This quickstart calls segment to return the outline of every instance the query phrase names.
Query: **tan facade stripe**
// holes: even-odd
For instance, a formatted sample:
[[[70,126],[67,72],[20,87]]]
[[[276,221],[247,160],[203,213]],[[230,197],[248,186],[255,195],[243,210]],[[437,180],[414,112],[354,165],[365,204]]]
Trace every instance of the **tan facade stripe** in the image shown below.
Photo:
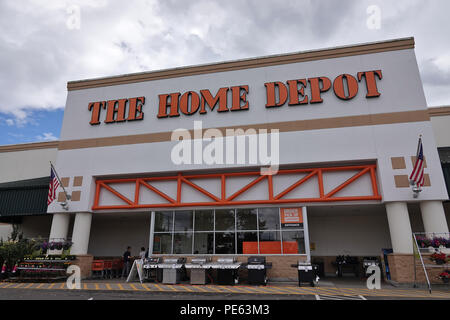
[[[424,174],[424,185],[425,187],[429,187],[431,186],[431,182],[429,174]]]
[[[429,113],[431,117],[446,116],[450,115],[450,106],[445,106],[447,107],[443,107],[429,108]]]
[[[51,141],[51,142],[47,142],[31,143],[12,145],[0,146],[0,153],[9,152],[15,152],[32,150],[37,149],[54,149],[58,148],[59,141]]]
[[[82,185],[83,180],[83,176],[78,176],[74,177],[73,183],[73,187],[81,187]]]
[[[66,200],[66,196],[64,192],[59,192],[58,195],[57,202],[65,202]]]
[[[80,201],[81,197],[81,191],[73,191],[71,197],[71,201]]]
[[[229,71],[262,67],[327,59],[377,53],[381,52],[410,49],[414,48],[414,38],[401,39],[388,41],[383,42],[320,50],[256,58],[197,66],[185,67],[151,72],[147,72],[95,79],[68,82],[67,87],[69,91],[91,88],[109,86],[172,78],[212,73]]]
[[[396,188],[410,188],[409,177],[408,175],[394,175],[394,180]],[[424,174],[424,187],[429,187],[431,186],[431,182],[429,174]]]
[[[406,188],[410,187],[408,175],[395,175],[394,178],[394,180],[396,188]]]
[[[411,156],[411,161],[412,167],[414,167],[416,162],[416,156]],[[424,168],[427,168],[427,163],[425,155],[423,160]]]
[[[69,185],[70,177],[63,177],[62,179],[61,177],[61,182],[62,186],[66,188],[70,186]]]
[[[373,115],[366,115],[331,118],[307,120],[301,120],[285,122],[245,125],[247,126],[237,126],[216,128],[225,135],[227,129],[253,129],[257,130],[262,129],[277,129],[281,132],[290,132],[350,127],[390,124],[412,122],[429,121],[429,116],[426,110],[404,112]],[[60,141],[58,150],[65,150],[101,147],[147,143],[171,141],[172,132],[162,132],[160,133],[155,133],[125,136],[86,139],[80,140],[74,140]],[[193,135],[193,130],[190,130],[191,136]]]
[[[406,169],[406,165],[405,158],[403,157],[392,157],[391,159],[392,169],[396,170],[399,169]]]

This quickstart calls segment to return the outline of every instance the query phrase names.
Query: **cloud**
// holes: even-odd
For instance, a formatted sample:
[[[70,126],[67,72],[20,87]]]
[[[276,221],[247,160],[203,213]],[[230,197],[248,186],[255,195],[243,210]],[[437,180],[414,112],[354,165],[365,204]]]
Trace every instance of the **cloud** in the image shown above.
[[[28,0],[2,0],[0,4],[0,83],[0,112],[12,117],[16,125],[28,125],[34,109],[52,110],[64,107],[67,93],[66,88],[67,81],[160,69],[320,48],[412,36],[416,38],[416,54],[429,104],[442,103],[450,104],[450,92],[439,89],[443,80],[447,84],[450,72],[447,68],[450,60],[445,54],[450,51],[450,43],[447,38],[450,31],[447,14],[450,9],[450,2],[446,0],[436,0],[425,3],[418,0],[369,0],[314,0],[267,1],[263,0],[237,1],[201,0],[197,1],[153,0],[110,1],[66,0],[52,1]],[[381,10],[381,30],[369,30],[366,25],[368,16],[366,10],[369,5],[378,5]],[[80,10],[79,29],[70,27],[69,22],[79,18],[74,12],[67,9],[76,5]]]
[[[57,140],[59,139],[52,134],[54,133],[43,133],[43,135],[40,135],[36,136],[36,139],[39,141],[52,141]]]

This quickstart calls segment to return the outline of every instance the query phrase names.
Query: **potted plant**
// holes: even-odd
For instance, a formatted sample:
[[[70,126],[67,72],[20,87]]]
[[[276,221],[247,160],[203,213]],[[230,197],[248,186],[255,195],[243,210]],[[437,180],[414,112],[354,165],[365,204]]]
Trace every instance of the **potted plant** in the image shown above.
[[[446,270],[440,274],[439,277],[443,282],[443,283],[448,284],[450,280],[450,270]]]
[[[63,243],[61,242],[56,242],[55,245],[55,249],[58,250],[62,250],[63,246]]]
[[[431,246],[431,239],[428,238],[424,236],[417,236],[416,238],[419,248],[427,248]]]
[[[69,250],[71,247],[73,243],[73,242],[68,240],[64,242],[63,245],[63,249],[65,250]]]
[[[46,252],[48,248],[48,243],[49,242],[45,241],[41,244],[41,250],[44,252]]]
[[[437,248],[443,253],[449,254],[450,253],[450,249],[447,248],[450,248],[450,239],[447,239],[443,237],[434,237],[431,243],[434,248]]]
[[[439,253],[435,253],[430,256],[430,259],[436,263],[436,264],[440,265],[445,264],[446,260],[446,255],[444,253],[438,252]]]

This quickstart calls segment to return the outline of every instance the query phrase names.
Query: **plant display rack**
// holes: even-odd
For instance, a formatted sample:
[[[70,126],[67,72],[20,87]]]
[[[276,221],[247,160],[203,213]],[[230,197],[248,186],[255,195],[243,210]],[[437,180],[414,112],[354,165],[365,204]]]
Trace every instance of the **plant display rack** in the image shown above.
[[[71,264],[75,257],[73,256],[62,257],[60,256],[42,256],[40,257],[30,258],[26,258],[19,264],[17,268],[18,276],[10,280],[23,281],[33,280],[46,281],[53,281],[62,280],[67,278],[67,272],[66,274],[67,267]]]
[[[418,233],[413,233],[414,263],[414,287],[417,287],[417,273],[418,269],[422,269],[424,273],[429,292],[432,293],[430,277],[430,271],[437,268],[444,269],[450,269],[450,263],[448,262],[441,264],[433,263],[435,264],[425,263],[424,257],[429,254],[441,252],[447,255],[450,255],[450,250],[449,246],[450,240],[450,233],[431,233],[422,232]]]

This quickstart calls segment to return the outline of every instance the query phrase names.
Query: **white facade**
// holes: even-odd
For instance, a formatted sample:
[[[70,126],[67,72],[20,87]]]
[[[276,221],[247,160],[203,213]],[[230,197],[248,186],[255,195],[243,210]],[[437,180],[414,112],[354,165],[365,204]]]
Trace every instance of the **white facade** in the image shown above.
[[[396,253],[412,253],[410,238],[412,232],[423,231],[439,224],[444,225],[441,231],[448,230],[449,216],[442,208],[442,202],[448,199],[437,148],[450,146],[450,116],[434,117],[430,120],[411,38],[384,43],[361,46],[361,53],[341,54],[342,48],[295,55],[303,61],[266,64],[254,60],[231,62],[240,65],[262,64],[224,69],[228,63],[170,70],[162,77],[158,72],[135,75],[148,79],[140,80],[98,79],[94,86],[87,81],[69,83],[69,90],[55,167],[60,177],[69,178],[67,193],[79,192],[80,200],[68,201],[68,210],[64,210],[60,202],[54,201],[47,210],[55,216],[66,215],[64,229],[53,226],[59,237],[66,235],[76,240],[75,249],[77,254],[91,254],[97,256],[118,256],[130,244],[135,255],[141,246],[147,247],[151,240],[151,211],[182,209],[177,207],[162,208],[150,205],[162,199],[146,189],[140,194],[139,203],[147,203],[145,208],[134,208],[93,210],[96,194],[96,180],[165,176],[194,173],[235,172],[262,166],[262,163],[230,164],[175,164],[171,159],[172,148],[179,143],[170,140],[170,133],[178,128],[194,129],[194,121],[202,121],[203,128],[260,127],[264,125],[279,129],[280,168],[321,168],[367,164],[376,165],[376,185],[381,199],[338,202],[274,203],[220,206],[227,208],[295,207],[308,206],[309,240],[312,246],[311,255],[318,257],[345,255],[365,256],[380,255],[381,248],[393,248]],[[267,99],[265,83],[327,76],[332,81],[342,73],[357,77],[358,72],[381,70],[383,78],[375,80],[380,97],[366,98],[367,90],[364,80],[358,82],[358,93],[353,99],[344,101],[336,96],[332,87],[321,95],[323,103],[266,108]],[[207,89],[214,95],[220,88],[247,85],[249,110],[230,112],[209,111],[205,114],[181,115],[177,117],[158,118],[159,95]],[[91,102],[145,96],[144,120],[104,124],[106,110],[102,109],[98,126],[89,124],[92,114],[87,107]],[[419,135],[422,135],[430,185],[425,187],[418,198],[414,198],[411,188],[397,186],[394,176],[409,175],[412,170]],[[23,177],[47,176],[49,167],[36,149],[36,164],[14,162],[14,158],[30,158],[14,152],[0,159],[6,163],[30,166],[31,171],[22,171]],[[373,187],[370,176],[365,175],[338,193],[341,197],[361,196],[371,192]],[[356,173],[350,172],[324,172],[324,194],[328,193]],[[293,198],[320,198],[316,182],[311,181],[289,195]],[[214,202],[195,190],[183,187],[183,202],[211,201],[203,209],[219,208]],[[274,176],[274,195],[289,187],[303,175]],[[106,206],[124,205],[124,201],[112,193],[102,190],[97,200]],[[267,182],[261,182],[239,200],[251,201],[267,193]],[[127,198],[134,201],[135,183],[110,185]],[[176,183],[164,181],[154,185],[174,200],[177,196]],[[220,198],[220,182],[210,180],[196,182],[200,186]],[[229,181],[226,198],[249,181]],[[404,158],[406,167],[398,169],[393,167],[393,158]],[[5,181],[20,180],[21,175],[1,178]],[[56,151],[52,149],[45,154],[53,159]],[[324,52],[334,53],[332,57],[322,58]],[[158,136],[157,140],[148,142],[149,137]],[[312,95],[308,86],[304,94]],[[83,182],[76,186],[75,177]],[[260,58],[272,61],[278,57]],[[232,95],[228,92],[229,108]],[[189,206],[183,209],[199,209]]]
[[[10,146],[6,146],[0,147],[0,168],[2,168],[0,176],[0,183],[38,178],[48,176],[50,171],[49,166],[50,161],[55,163],[57,151],[57,142],[48,142],[44,143],[39,143],[25,144]]]
[[[224,72],[212,73],[69,91],[60,142],[165,132],[180,128],[193,129],[193,121],[203,121],[203,128],[209,128],[282,122],[296,119],[309,120],[347,117],[352,116],[390,114],[399,112],[426,111],[427,107],[413,49],[407,49],[378,53]],[[305,130],[280,133],[280,165],[310,166],[320,163],[353,163],[357,161],[376,161],[378,181],[383,202],[398,201],[415,201],[409,189],[396,188],[393,179],[394,172],[391,166],[391,157],[409,157],[415,155],[418,135],[423,135],[431,187],[425,188],[421,194],[420,200],[446,200],[447,196],[432,128],[429,121],[410,121],[406,117],[404,123],[360,126],[314,130]],[[93,177],[138,175],[207,169],[230,168],[234,166],[214,165],[176,165],[170,160],[171,150],[177,142],[168,141],[87,148],[58,150],[56,167],[61,176],[84,176],[80,202],[70,204],[69,212],[90,212],[92,206],[95,186]],[[350,101],[343,101],[337,98],[331,90],[323,94],[324,103],[295,106],[285,106],[270,109],[265,108],[266,98],[264,83],[275,81],[325,76],[331,79],[345,73],[355,76],[359,71],[382,70],[383,79],[376,81],[381,97],[367,99],[364,83],[360,82],[358,95]],[[209,89],[214,95],[219,88],[244,84],[249,86],[248,100],[250,105],[247,111],[199,114],[169,118],[157,118],[158,94],[192,91],[198,92],[202,89]],[[94,125],[89,124],[91,115],[87,108],[90,102],[145,96],[146,102],[143,108],[145,115],[144,120],[140,121]],[[51,204],[48,212],[62,212],[59,204]],[[410,172],[413,163],[408,162],[405,172]]]

